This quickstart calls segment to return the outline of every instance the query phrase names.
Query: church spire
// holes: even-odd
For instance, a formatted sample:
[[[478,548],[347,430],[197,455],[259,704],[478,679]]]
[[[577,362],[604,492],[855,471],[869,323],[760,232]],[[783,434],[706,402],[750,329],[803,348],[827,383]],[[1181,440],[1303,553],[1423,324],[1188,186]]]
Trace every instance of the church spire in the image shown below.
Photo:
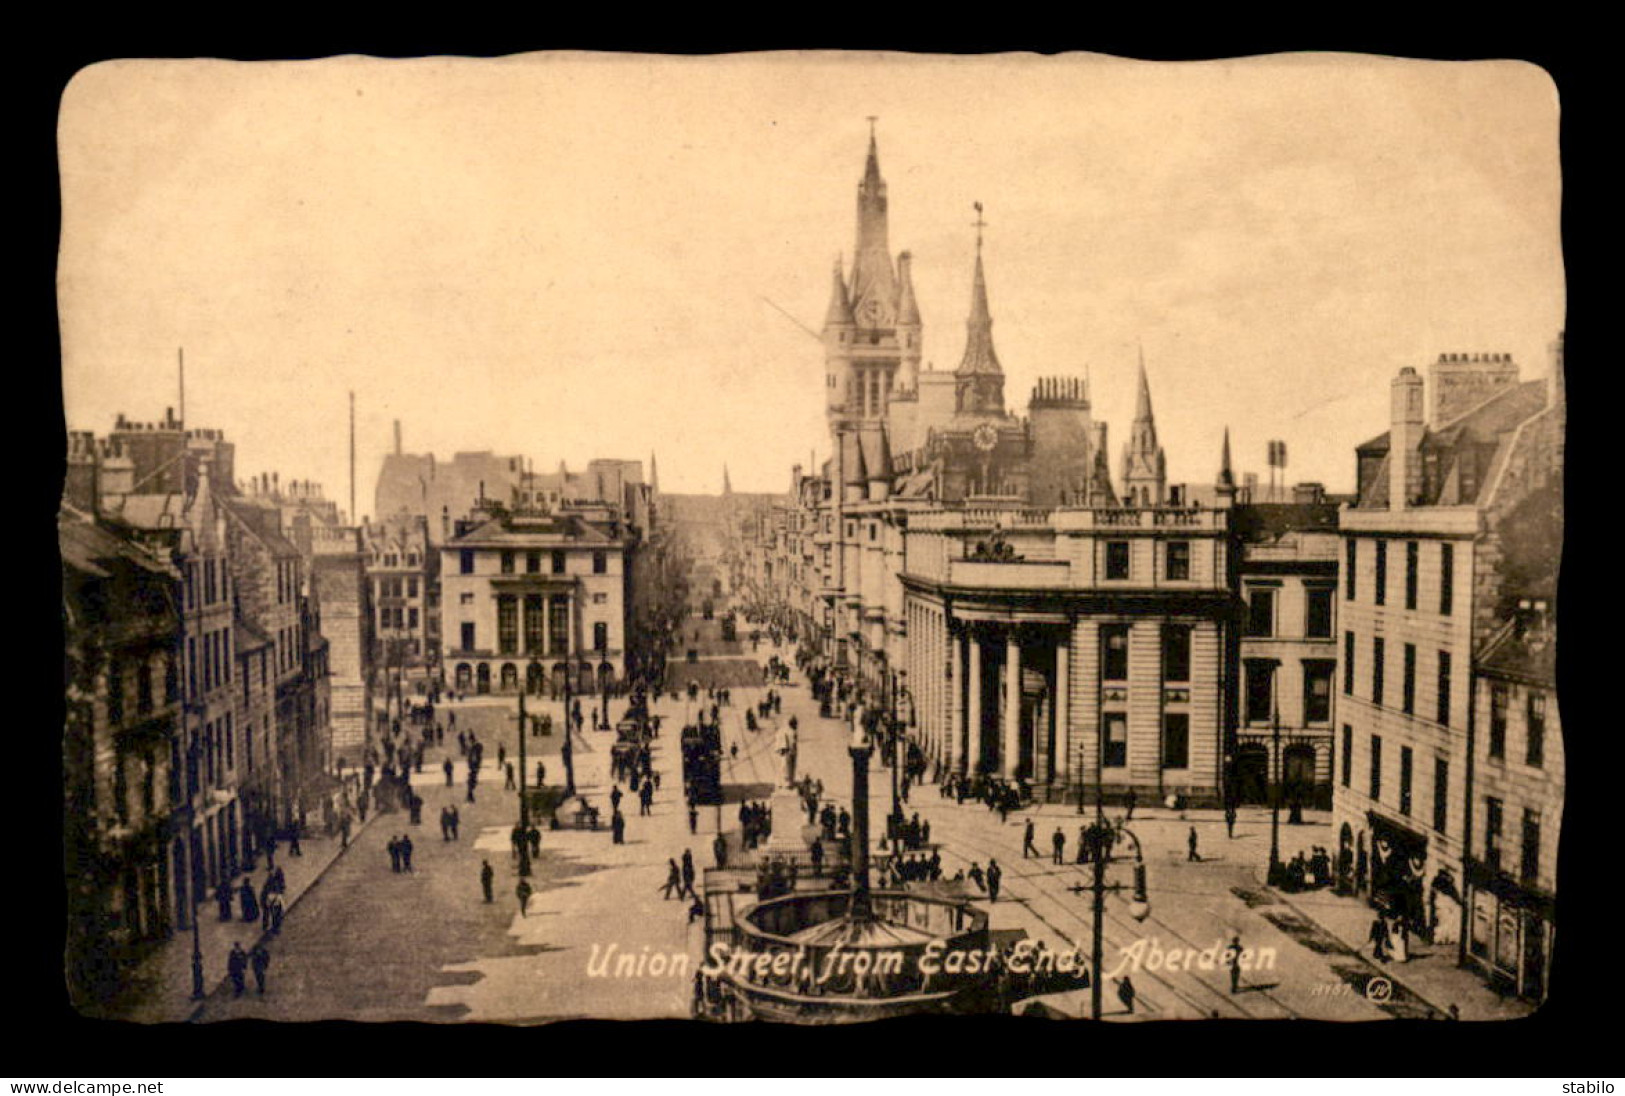
[[[1165,455],[1157,440],[1148,381],[1142,347],[1140,355],[1136,412],[1129,439],[1123,454],[1123,482],[1128,505],[1157,505],[1163,501],[1166,486]]]
[[[732,495],[731,483],[727,464],[725,462],[723,470],[723,493],[724,497],[728,497]]]
[[[1217,487],[1222,490],[1234,490],[1235,484],[1232,468],[1231,451],[1228,426],[1224,429],[1221,465],[1217,481]]]
[[[862,325],[869,328],[888,327],[896,320],[897,286],[887,239],[887,189],[879,168],[877,143],[873,128],[876,117],[870,116],[871,136],[864,176],[858,187],[857,214],[857,236],[850,287],[850,302],[852,311]]]
[[[657,495],[659,490],[658,483],[658,470],[655,453],[651,449],[650,466],[650,492]]]
[[[970,312],[967,322],[967,338],[965,352],[958,370],[959,374],[981,374],[1002,375],[1002,370],[994,349],[991,334],[992,320],[988,303],[982,256],[982,229],[986,225],[981,216],[983,209],[982,204],[978,202],[974,204],[977,214],[977,247],[973,278],[972,297]]]

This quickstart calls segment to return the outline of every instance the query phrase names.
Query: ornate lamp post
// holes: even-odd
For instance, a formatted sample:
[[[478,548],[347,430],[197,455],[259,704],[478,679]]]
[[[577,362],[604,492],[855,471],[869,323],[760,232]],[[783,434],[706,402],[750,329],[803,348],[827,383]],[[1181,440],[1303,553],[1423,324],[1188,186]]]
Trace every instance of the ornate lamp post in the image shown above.
[[[518,874],[522,879],[531,876],[530,844],[529,840],[530,822],[528,800],[526,789],[527,759],[526,748],[529,726],[525,703],[526,692],[531,678],[530,667],[541,668],[539,663],[533,656],[527,665],[526,678],[520,685],[518,708],[518,757],[519,779],[518,783],[520,840],[518,854]]]
[[[1281,778],[1280,731],[1279,709],[1272,696],[1272,744],[1271,803],[1271,844],[1267,880],[1270,885],[1278,885],[1283,881],[1284,867],[1280,859],[1279,838],[1279,821]]]
[[[573,797],[577,794],[574,780],[573,765],[573,723],[571,715],[571,678],[573,666],[567,662],[564,677],[564,736],[561,748],[561,756],[566,772],[566,786],[563,794],[566,799]]]

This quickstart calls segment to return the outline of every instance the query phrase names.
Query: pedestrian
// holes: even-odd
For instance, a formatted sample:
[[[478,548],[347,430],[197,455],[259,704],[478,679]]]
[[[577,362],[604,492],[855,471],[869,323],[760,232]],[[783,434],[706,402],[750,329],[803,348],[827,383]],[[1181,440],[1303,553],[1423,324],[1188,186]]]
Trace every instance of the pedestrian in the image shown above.
[[[724,836],[719,830],[713,841],[713,855],[718,869],[725,868],[727,859],[727,844]],[[815,840],[814,844],[815,858],[821,859],[821,848]]]
[[[300,820],[296,819],[292,824],[289,830],[289,856],[302,857],[302,852],[300,844],[300,837],[303,824]]]
[[[692,902],[688,910],[688,924],[692,924],[694,921],[704,917],[705,911],[704,904],[696,893],[693,898]]]
[[[521,878],[516,887],[516,894],[522,918],[527,916],[528,903],[533,892],[531,885],[526,879]]]
[[[264,996],[267,972],[271,961],[269,953],[262,942],[257,943],[249,954],[249,958],[259,995]]]
[[[687,808],[688,823],[691,835],[697,833],[698,810],[696,805],[691,801]]]
[[[1127,795],[1126,806],[1125,822],[1132,821],[1133,813],[1137,803],[1137,793],[1136,789],[1131,787]]]
[[[1241,964],[1243,952],[1238,935],[1235,935],[1224,953],[1224,961],[1230,973],[1230,994],[1239,993]]]
[[[454,765],[449,756],[447,756],[442,767],[445,777],[447,787],[452,787],[454,782]]]
[[[475,773],[471,771],[468,778],[466,792],[466,802],[471,803],[476,802],[475,793],[475,789],[477,778]]]
[[[1227,838],[1233,839],[1234,833],[1234,827],[1237,816],[1237,812],[1234,804],[1228,804],[1225,809],[1224,816],[1227,829]]]
[[[617,783],[612,789],[610,796],[612,810],[618,810],[623,794]]]
[[[1035,823],[1033,819],[1029,818],[1026,823],[1024,832],[1023,853],[1023,859],[1030,857],[1040,855],[1034,843],[1035,829]]]
[[[545,783],[545,764],[541,761],[537,761],[535,783],[538,788],[543,787]]]
[[[997,864],[996,859],[990,859],[986,874],[987,886],[990,902],[997,902],[1002,876],[1002,871]]]
[[[668,858],[668,873],[665,883],[657,889],[661,891],[665,901],[672,898],[675,892],[680,898],[683,892],[681,871],[675,859]]]
[[[391,862],[391,868],[392,872],[399,873],[401,870],[401,851],[398,837],[392,837],[388,843],[387,848]]]
[[[233,889],[230,882],[217,887],[216,896],[219,912],[219,921],[228,922],[233,919],[232,896]]]
[[[1065,837],[1062,829],[1058,826],[1052,835],[1053,861],[1054,865],[1065,865],[1064,854]]]
[[[400,848],[400,853],[402,865],[402,870],[409,873],[413,872],[411,860],[413,845],[409,835],[403,835],[401,839]]]
[[[460,813],[454,804],[448,808],[450,813],[449,817],[452,841],[459,840]]]
[[[449,808],[443,807],[439,818],[443,841],[450,841]]]
[[[1191,826],[1189,830],[1187,842],[1188,848],[1187,862],[1200,862],[1201,858],[1198,851],[1198,836],[1195,827]]]
[[[541,842],[542,838],[540,829],[533,824],[528,831],[527,835],[533,859],[539,859],[541,851]]]
[[[488,860],[483,860],[480,875],[485,904],[491,904],[494,899],[493,893],[494,871]]]
[[[350,837],[351,827],[351,816],[347,810],[340,818],[341,848],[347,849]]]
[[[612,815],[611,827],[612,831],[612,844],[624,844],[625,824],[624,815],[616,809]]]
[[[252,923],[258,921],[260,917],[259,905],[251,881],[245,879],[241,886],[239,893],[241,908],[241,918],[244,923]]]
[[[241,997],[245,987],[245,977],[248,964],[248,955],[244,951],[240,942],[234,942],[228,956],[227,966],[228,974],[233,986],[233,997]]]
[[[1131,1015],[1134,1011],[1134,1004],[1136,992],[1131,979],[1126,975],[1118,981],[1117,995],[1120,1001],[1124,1006],[1126,1012]]]
[[[694,883],[696,876],[695,868],[691,850],[685,849],[681,861],[681,868],[683,891],[689,895],[694,895]]]
[[[810,856],[815,878],[821,878],[824,858],[824,852],[822,841],[815,836],[810,848]]]
[[[515,776],[515,771],[513,763],[506,763],[505,768],[505,789],[516,789]]]
[[[973,862],[968,872],[968,878],[976,885],[979,890],[986,890],[985,877],[982,869],[977,862]]]
[[[1386,961],[1388,957],[1389,934],[1386,922],[1382,916],[1378,915],[1373,921],[1369,931],[1368,937],[1373,947],[1373,958],[1378,961]]]
[[[498,750],[498,767],[504,767],[506,762],[506,748],[505,743],[499,743]]]

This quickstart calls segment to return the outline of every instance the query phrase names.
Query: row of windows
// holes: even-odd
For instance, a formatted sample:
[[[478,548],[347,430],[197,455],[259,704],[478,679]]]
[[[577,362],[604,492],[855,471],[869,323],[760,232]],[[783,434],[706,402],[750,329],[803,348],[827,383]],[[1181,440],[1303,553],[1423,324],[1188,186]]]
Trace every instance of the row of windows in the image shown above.
[[[1160,764],[1163,769],[1183,769],[1189,767],[1190,722],[1188,713],[1168,712],[1163,717],[1160,751]],[[1123,768],[1127,766],[1128,718],[1126,712],[1103,712],[1102,717],[1101,764],[1103,768]]]
[[[400,561],[401,557],[395,553],[388,553],[380,556],[375,553],[373,558],[378,565],[391,568],[402,565]],[[410,566],[418,565],[419,559],[417,552],[406,553],[403,565]]]
[[[1454,596],[1454,545],[1441,541],[1437,546],[1439,554],[1439,614],[1447,616],[1452,613]],[[1405,541],[1404,607],[1408,610],[1418,610],[1419,575],[1421,550],[1420,541]],[[1380,539],[1371,542],[1375,553],[1373,603],[1379,606],[1386,605],[1388,593],[1388,556],[1389,542]],[[1358,566],[1361,540],[1350,537],[1345,543],[1345,596],[1348,601],[1355,601],[1358,593]]]
[[[211,558],[189,564],[186,569],[185,606],[187,610],[194,610],[201,605],[206,606],[225,601],[229,595],[229,576],[223,560]]]
[[[283,604],[293,600],[298,588],[298,560],[288,560],[276,564],[277,582],[277,604]]]
[[[1452,658],[1449,651],[1438,650],[1435,662],[1436,677],[1434,721],[1448,727],[1451,717]],[[1408,715],[1416,715],[1416,685],[1418,654],[1415,644],[1405,643],[1403,647],[1403,672],[1401,688],[1401,711]],[[1378,636],[1372,639],[1372,671],[1370,700],[1373,705],[1381,706],[1385,703],[1386,645],[1384,637]],[[1354,696],[1357,671],[1356,639],[1353,631],[1344,631],[1344,694]]]
[[[1162,677],[1166,682],[1187,682],[1191,680],[1192,626],[1170,624],[1162,626]],[[1130,624],[1104,625],[1101,629],[1101,678],[1106,681],[1126,681],[1128,677],[1128,660]]]
[[[459,571],[463,574],[475,574],[476,549],[461,549],[459,559]],[[566,551],[553,549],[550,553],[550,574],[566,574]],[[500,569],[502,574],[515,574],[518,554],[511,550],[503,550],[500,557]],[[542,573],[542,552],[525,552],[525,573],[533,574]],[[607,574],[607,553],[595,550],[592,555],[592,574]]]
[[[1544,763],[1544,744],[1546,728],[1547,696],[1542,692],[1530,691],[1526,697],[1525,714],[1525,763],[1534,767],[1542,767]],[[1508,712],[1510,705],[1510,689],[1505,682],[1492,682],[1490,688],[1490,701],[1491,705],[1487,741],[1488,754],[1491,759],[1504,760],[1506,755]]]
[[[1332,638],[1333,587],[1328,585],[1305,585],[1305,604],[1304,635],[1309,638]],[[1269,637],[1277,634],[1276,589],[1262,586],[1249,587],[1246,633],[1249,637]]]
[[[1191,544],[1186,541],[1169,541],[1164,544],[1163,577],[1169,581],[1185,581],[1191,577]],[[1126,540],[1114,540],[1105,542],[1104,578],[1108,580],[1129,580],[1132,575],[1132,560],[1131,543]]]
[[[1447,759],[1438,757],[1434,758],[1433,829],[1440,834],[1446,833],[1448,816],[1449,763]],[[1414,770],[1414,757],[1412,747],[1401,747],[1400,762],[1400,786],[1397,806],[1400,814],[1407,817],[1412,814],[1413,802],[1412,790]],[[1369,798],[1380,803],[1383,789],[1382,772],[1383,741],[1380,735],[1372,734],[1370,742]],[[1342,728],[1342,749],[1341,782],[1344,787],[1352,787],[1353,751],[1353,728],[1345,723]]]
[[[416,629],[419,624],[419,610],[415,607],[389,606],[381,606],[379,610],[379,629]]]
[[[1276,665],[1272,660],[1251,659],[1246,661],[1244,721],[1249,724],[1269,723],[1276,715],[1275,690]],[[1305,723],[1325,723],[1331,721],[1331,684],[1335,664],[1331,660],[1311,660],[1302,661],[1302,686],[1303,716]]]
[[[419,594],[419,580],[415,577],[409,577],[404,580],[404,587],[402,578],[381,578],[376,581],[376,589],[378,598],[399,598],[403,596],[410,598],[416,598]]]
[[[498,638],[498,653],[508,655],[519,653],[517,611],[512,598],[499,599]],[[554,606],[548,654],[563,654],[568,652],[568,607]],[[533,616],[527,613],[525,654],[541,654],[543,646],[539,625],[540,613]],[[609,650],[609,623],[594,621],[592,650],[603,652]],[[469,651],[477,650],[477,628],[474,622],[463,622],[460,628],[461,650]]]
[[[1519,877],[1526,883],[1536,883],[1539,870],[1541,830],[1541,813],[1533,808],[1524,808],[1522,818],[1521,851]],[[1503,835],[1505,804],[1500,798],[1485,797],[1484,860],[1493,871],[1503,870]]]
[[[127,691],[123,660],[115,657],[108,663],[107,704],[109,722],[115,725],[123,722],[126,713]],[[136,663],[134,675],[136,711],[138,717],[148,716],[155,707],[155,690],[153,668],[149,660],[143,659]],[[165,684],[164,695],[167,703],[179,699],[175,658],[170,652],[164,653]]]

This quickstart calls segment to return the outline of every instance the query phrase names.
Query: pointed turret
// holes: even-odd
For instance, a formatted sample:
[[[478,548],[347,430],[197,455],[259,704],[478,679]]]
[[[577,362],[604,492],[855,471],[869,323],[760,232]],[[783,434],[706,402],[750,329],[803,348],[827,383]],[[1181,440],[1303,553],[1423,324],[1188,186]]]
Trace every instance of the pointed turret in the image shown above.
[[[1003,373],[994,348],[991,334],[992,320],[988,302],[982,255],[982,207],[979,201],[975,207],[978,214],[976,259],[974,267],[971,306],[968,318],[965,350],[956,372],[958,412],[968,414],[1003,414]]]
[[[837,255],[833,271],[833,282],[830,301],[825,320],[825,328],[854,325],[855,321],[843,274],[841,260]]]
[[[1221,464],[1215,486],[1215,494],[1220,506],[1227,506],[1233,503],[1236,493],[1236,486],[1232,469],[1231,451],[1228,427],[1224,431]]]
[[[731,496],[732,492],[731,486],[731,482],[727,465],[725,462],[723,470],[723,481],[722,492],[725,497]]]
[[[880,173],[876,138],[872,127],[864,176],[858,187],[857,236],[850,290],[851,308],[859,323],[867,328],[890,327],[896,320],[897,287],[888,244],[886,185]]]
[[[1126,505],[1159,505],[1164,501],[1166,484],[1165,455],[1157,440],[1148,381],[1142,349],[1140,364],[1136,413],[1129,440],[1124,449],[1122,478]]]
[[[659,491],[658,480],[658,470],[655,453],[651,450],[650,467],[650,492],[657,495]]]
[[[910,252],[904,251],[898,257],[899,284],[898,326],[909,325],[918,326],[922,322],[912,283],[911,270],[912,257]]]

